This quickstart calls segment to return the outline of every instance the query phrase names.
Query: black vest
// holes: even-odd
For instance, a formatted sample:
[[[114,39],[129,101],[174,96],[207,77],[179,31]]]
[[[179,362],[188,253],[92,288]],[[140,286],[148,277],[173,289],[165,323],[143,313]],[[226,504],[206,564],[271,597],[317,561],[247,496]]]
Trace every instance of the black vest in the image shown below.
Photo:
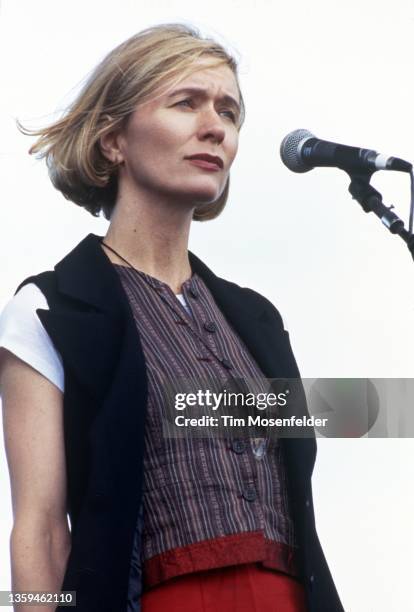
[[[67,473],[67,499],[72,535],[72,546],[61,590],[76,590],[78,612],[126,612],[129,573],[133,542],[142,492],[145,411],[147,402],[146,366],[138,333],[129,304],[116,271],[100,246],[101,237],[90,234],[51,270],[26,279],[18,288],[33,281],[45,295],[50,310],[38,309],[37,314],[62,357],[65,375],[64,424]],[[239,335],[267,378],[297,378],[299,373],[280,314],[269,301],[255,292],[217,277],[194,254],[188,253],[192,270],[202,277],[224,315]],[[344,612],[316,534],[312,500],[311,478],[316,452],[315,438],[281,440],[285,458],[293,520],[296,526],[304,584],[307,592],[309,612]]]

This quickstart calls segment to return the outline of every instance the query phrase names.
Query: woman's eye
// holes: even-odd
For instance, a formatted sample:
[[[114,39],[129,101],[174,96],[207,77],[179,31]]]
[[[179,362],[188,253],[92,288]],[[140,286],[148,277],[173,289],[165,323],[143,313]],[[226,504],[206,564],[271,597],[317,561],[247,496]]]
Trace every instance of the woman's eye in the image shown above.
[[[220,111],[223,113],[227,113],[227,114],[234,123],[236,122],[236,116],[234,112],[229,110]]]
[[[176,105],[193,107],[194,105],[193,100],[189,98],[185,99],[184,99],[177,102]],[[223,110],[218,112],[226,114],[230,119],[233,123],[236,123],[236,116],[234,112],[230,110]]]
[[[185,104],[191,105],[192,103],[191,99],[184,99],[182,100],[178,102],[177,101],[177,105],[187,105]]]

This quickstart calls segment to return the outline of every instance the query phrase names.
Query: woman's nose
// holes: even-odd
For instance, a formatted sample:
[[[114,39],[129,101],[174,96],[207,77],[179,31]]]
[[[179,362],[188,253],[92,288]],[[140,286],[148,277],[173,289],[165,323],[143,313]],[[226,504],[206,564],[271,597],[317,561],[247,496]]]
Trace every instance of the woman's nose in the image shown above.
[[[198,133],[200,140],[205,140],[210,139],[216,142],[220,143],[224,140],[225,134],[225,130],[223,125],[222,120],[215,110],[209,110],[202,113],[199,126]]]

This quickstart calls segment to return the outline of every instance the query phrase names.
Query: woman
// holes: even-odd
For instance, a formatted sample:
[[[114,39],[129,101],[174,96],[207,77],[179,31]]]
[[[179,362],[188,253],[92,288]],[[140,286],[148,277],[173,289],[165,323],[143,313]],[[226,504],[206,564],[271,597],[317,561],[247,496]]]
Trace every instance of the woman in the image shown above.
[[[1,376],[7,453],[11,477],[14,519],[11,538],[13,589],[75,590],[79,611],[233,611],[336,612],[342,609],[315,531],[310,478],[315,457],[315,439],[268,440],[168,438],[162,428],[166,408],[163,390],[166,379],[209,377],[224,385],[228,379],[299,376],[280,314],[263,296],[216,277],[187,247],[191,220],[213,220],[222,210],[228,197],[230,168],[235,157],[244,110],[235,61],[219,44],[182,25],[165,25],[143,31],[117,47],[98,66],[63,119],[37,133],[40,137],[30,151],[46,157],[52,182],[64,195],[96,216],[102,210],[110,223],[104,238],[90,234],[52,270],[24,280],[1,319]]]

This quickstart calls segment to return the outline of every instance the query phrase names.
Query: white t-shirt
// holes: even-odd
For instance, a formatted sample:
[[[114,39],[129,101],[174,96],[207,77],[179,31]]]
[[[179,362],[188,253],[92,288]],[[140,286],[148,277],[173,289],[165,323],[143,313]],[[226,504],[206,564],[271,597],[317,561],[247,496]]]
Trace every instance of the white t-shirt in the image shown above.
[[[45,297],[38,287],[33,283],[28,283],[7,303],[0,316],[0,346],[8,350],[38,371],[59,388],[63,393],[64,389],[64,374],[61,356],[55,348],[49,336],[37,315],[36,309],[48,309],[48,305]]]
[[[8,350],[39,372],[64,392],[64,371],[61,357],[43,326],[37,314],[36,309],[48,309],[46,298],[39,288],[33,283],[28,283],[7,303],[0,316],[0,347]],[[177,298],[189,312],[189,308],[182,294],[177,294]]]

